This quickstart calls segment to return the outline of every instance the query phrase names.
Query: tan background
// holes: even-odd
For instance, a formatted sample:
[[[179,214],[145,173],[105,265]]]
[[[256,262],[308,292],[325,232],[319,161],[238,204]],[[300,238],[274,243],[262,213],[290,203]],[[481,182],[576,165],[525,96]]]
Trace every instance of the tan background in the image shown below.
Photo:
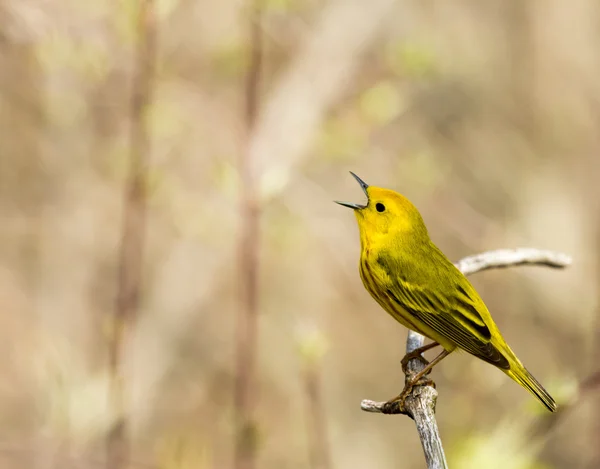
[[[387,399],[401,389],[400,361],[406,332],[389,318],[364,291],[357,272],[358,238],[353,213],[332,203],[333,199],[361,202],[364,196],[347,171],[352,169],[368,183],[400,190],[420,208],[435,241],[451,259],[493,248],[531,246],[571,253],[575,264],[564,272],[540,268],[519,268],[478,274],[473,280],[515,352],[560,402],[574,395],[578,383],[596,368],[600,351],[597,320],[600,249],[600,5],[592,0],[519,1],[267,0],[261,22],[265,43],[260,116],[248,143],[243,137],[244,75],[248,61],[249,6],[238,0],[162,0],[157,3],[158,58],[153,101],[146,115],[151,133],[150,182],[141,307],[124,352],[133,467],[222,468],[231,463],[235,319],[238,308],[239,153],[247,150],[258,177],[261,197],[260,312],[257,380],[258,468],[309,468],[309,406],[303,366],[319,373],[328,445],[333,468],[421,468],[424,456],[410,419],[366,414],[358,409],[361,398]],[[129,158],[130,97],[136,39],[136,1],[1,0],[0,11],[0,468],[100,467],[104,458],[104,438],[113,418],[108,403],[106,332],[115,301],[123,187]],[[441,395],[437,414],[451,468],[600,468],[600,401],[591,394],[535,442],[523,433],[544,410],[521,388],[493,368],[464,354],[455,354],[433,372]]]

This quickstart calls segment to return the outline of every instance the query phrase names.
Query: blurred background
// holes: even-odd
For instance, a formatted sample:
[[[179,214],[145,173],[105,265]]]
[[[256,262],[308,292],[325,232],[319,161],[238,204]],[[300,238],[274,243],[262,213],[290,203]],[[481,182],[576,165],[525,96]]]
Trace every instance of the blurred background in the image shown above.
[[[600,468],[600,401],[592,387],[579,387],[599,367],[600,195],[600,5],[594,0],[557,1],[314,0],[212,1],[0,0],[0,468],[21,468],[422,468],[423,454],[412,420],[364,413],[359,406],[361,399],[387,400],[401,391],[405,329],[385,314],[363,289],[358,273],[359,240],[354,215],[331,200],[365,200],[349,169],[371,184],[400,190],[420,208],[434,240],[453,261],[484,250],[525,246],[556,250],[573,255],[574,265],[563,271],[531,266],[480,273],[471,277],[510,345],[559,402],[574,402],[565,414],[550,418],[529,394],[494,368],[465,354],[454,354],[433,372],[440,393],[436,415],[451,468]]]

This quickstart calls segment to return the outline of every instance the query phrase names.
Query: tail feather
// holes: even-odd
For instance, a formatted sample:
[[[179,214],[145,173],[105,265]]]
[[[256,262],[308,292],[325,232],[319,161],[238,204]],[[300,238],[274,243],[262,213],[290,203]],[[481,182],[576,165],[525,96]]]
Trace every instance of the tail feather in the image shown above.
[[[510,377],[539,399],[539,400],[549,411],[554,412],[559,408],[552,397],[527,369],[523,366],[519,364],[511,364],[511,368],[505,371]]]

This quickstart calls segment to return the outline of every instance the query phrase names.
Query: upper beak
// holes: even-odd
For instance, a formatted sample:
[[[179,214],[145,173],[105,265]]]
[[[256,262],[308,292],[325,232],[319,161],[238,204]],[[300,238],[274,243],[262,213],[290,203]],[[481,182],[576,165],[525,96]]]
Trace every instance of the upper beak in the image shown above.
[[[347,207],[354,209],[362,209],[366,207],[366,205],[355,204],[347,202],[338,201],[334,201],[334,202]],[[368,199],[368,192],[367,190],[369,186],[360,178],[355,174],[355,173],[351,172],[350,173],[357,181],[367,196]]]

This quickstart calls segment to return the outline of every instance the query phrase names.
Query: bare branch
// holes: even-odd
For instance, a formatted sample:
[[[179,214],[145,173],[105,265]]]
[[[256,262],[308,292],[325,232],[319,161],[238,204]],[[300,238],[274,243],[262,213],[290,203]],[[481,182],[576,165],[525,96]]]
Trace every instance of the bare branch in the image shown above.
[[[368,412],[391,414],[404,414],[410,416],[415,422],[424,451],[428,469],[447,469],[447,465],[435,416],[435,407],[438,394],[434,386],[415,386],[406,399],[404,409],[392,405],[388,402],[378,402],[367,400],[361,401],[361,409]],[[571,264],[571,257],[565,254],[531,248],[520,248],[518,249],[503,249],[484,253],[464,258],[455,264],[457,268],[467,275],[494,268],[502,268],[523,265],[538,265],[556,268],[563,268]],[[409,353],[424,345],[424,336],[409,330],[405,352]],[[409,360],[406,376],[407,380],[425,367],[424,360],[418,359]]]
[[[569,266],[572,261],[571,257],[566,254],[531,248],[519,248],[515,249],[502,249],[488,252],[464,258],[455,264],[457,268],[467,275],[494,268],[502,268],[523,265],[535,265],[556,268],[563,268]]]

